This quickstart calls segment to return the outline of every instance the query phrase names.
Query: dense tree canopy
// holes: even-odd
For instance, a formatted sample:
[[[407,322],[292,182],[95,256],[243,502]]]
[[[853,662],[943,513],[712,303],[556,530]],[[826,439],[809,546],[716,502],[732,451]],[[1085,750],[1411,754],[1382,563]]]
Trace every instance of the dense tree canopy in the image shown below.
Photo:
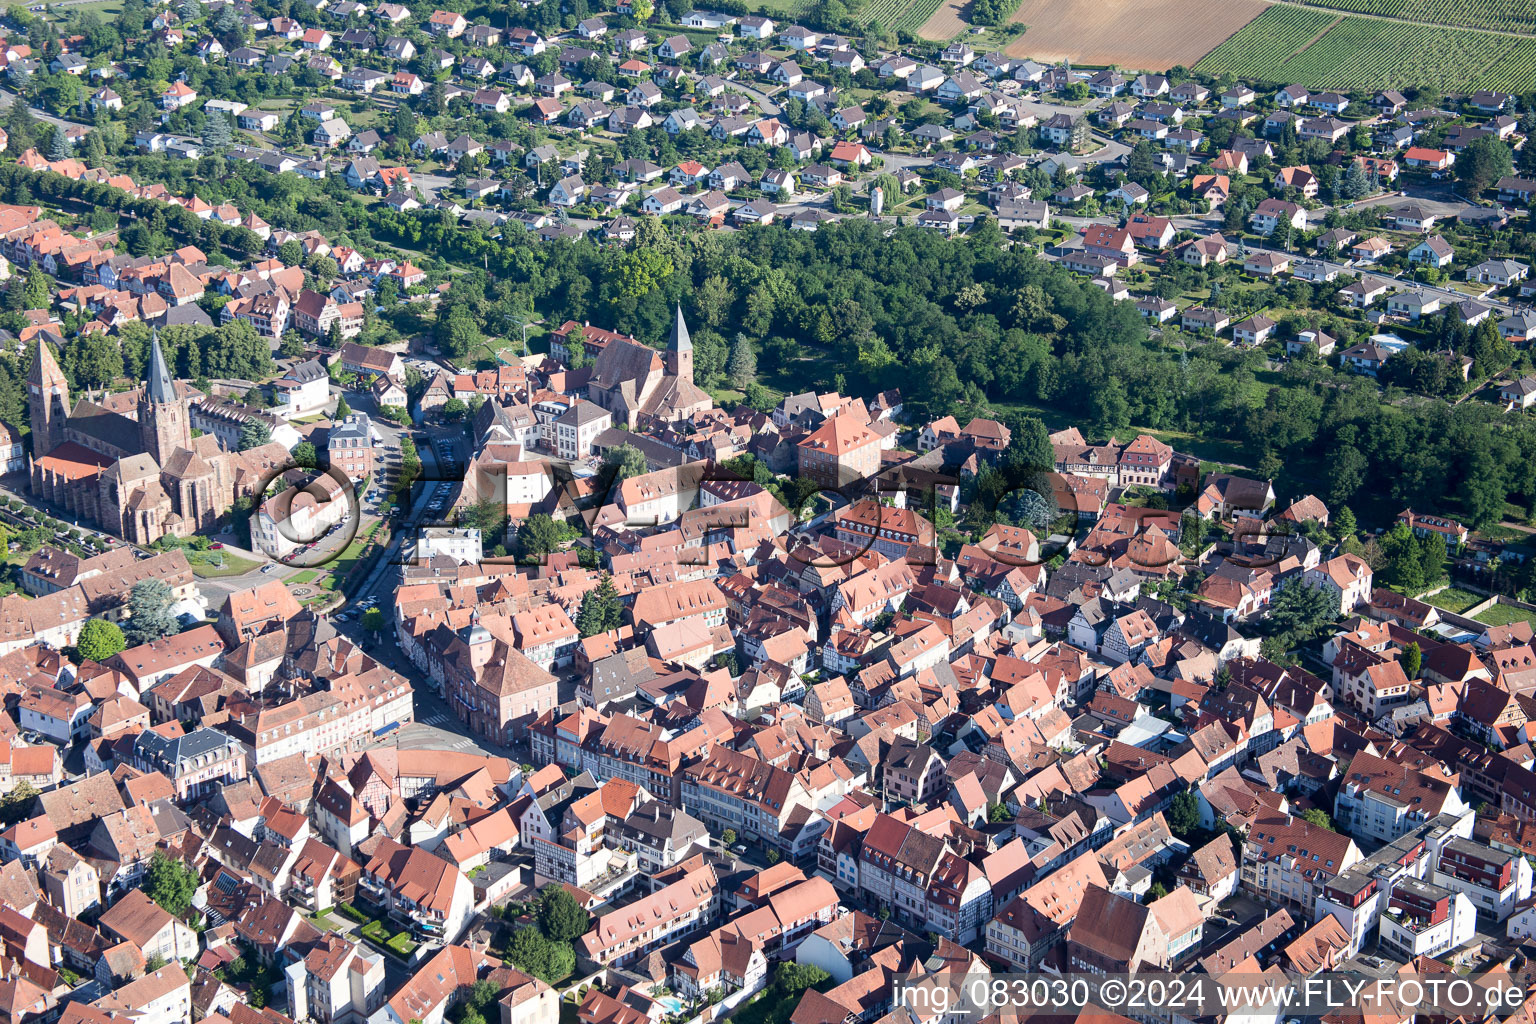
[[[130,592],[127,636],[135,644],[148,643],[179,631],[179,625],[173,611],[174,595],[171,589],[164,581],[157,579],[145,579],[135,584]]]
[[[571,943],[585,933],[590,923],[590,916],[563,886],[550,883],[540,893],[538,907],[538,921],[541,932],[553,942]]]
[[[575,623],[581,636],[585,638],[617,628],[620,624],[622,608],[616,589],[610,576],[604,575],[598,586],[584,594],[576,618]]]
[[[557,984],[571,973],[575,966],[575,954],[569,943],[561,943],[550,940],[533,927],[522,927],[515,932],[508,949],[508,957],[514,966],[552,985]]]
[[[773,226],[738,232],[676,233],[658,218],[640,218],[636,245],[624,250],[586,239],[541,242],[529,232],[494,235],[438,211],[396,212],[366,205],[334,176],[318,183],[212,157],[192,163],[156,156],[124,158],[135,175],[214,202],[232,201],[284,230],[320,230],[335,242],[430,251],[435,272],[460,268],[434,322],[380,287],[379,303],[412,332],[437,332],[448,347],[472,359],[485,354],[484,337],[506,334],[530,308],[547,322],[589,322],[663,344],[675,302],[682,302],[694,329],[696,377],[707,389],[735,385],[759,408],[776,392],[844,387],[862,396],[899,385],[913,418],[991,413],[1018,429],[1026,416],[1103,434],[1145,430],[1181,432],[1222,448],[1225,462],[1283,469],[1289,486],[1335,504],[1353,503],[1370,522],[1434,493],[1459,517],[1480,528],[1500,520],[1507,501],[1536,504],[1536,420],[1503,416],[1490,402],[1444,402],[1466,391],[1450,356],[1471,357],[1477,381],[1503,370],[1515,356],[1490,324],[1473,330],[1445,319],[1419,331],[1414,350],[1387,374],[1388,390],[1317,360],[1296,359],[1272,371],[1262,351],[1242,351],[1170,328],[1154,339],[1136,311],[1022,246],[1004,247],[990,224],[956,240],[911,227],[894,231],[858,218],[806,233]],[[0,189],[9,201],[77,202],[99,212],[134,214],[122,231],[123,247],[137,255],[191,242],[238,258],[261,250],[257,236],[104,185],[0,166]],[[178,376],[256,378],[271,368],[270,348],[238,321],[217,329],[176,327],[161,334]],[[130,380],[143,373],[148,330],[128,323],[116,354],[96,343],[64,358],[65,370],[84,384],[113,373],[117,354]],[[1218,303],[1236,313],[1247,303],[1302,310],[1328,308],[1328,293],[1300,280],[1255,293],[1221,292]],[[24,422],[25,357],[0,356],[0,421]],[[1160,295],[1217,289],[1221,276],[1178,265],[1163,269],[1155,283]],[[1371,329],[1360,320],[1329,321],[1344,348]],[[13,139],[43,137],[19,110],[5,121]],[[1491,145],[1471,162],[1498,171],[1504,154]],[[526,126],[508,122],[498,136],[526,141]],[[1043,457],[1043,429],[1029,428],[1034,459]],[[680,140],[646,138],[635,146],[674,145]]]
[[[197,874],[184,861],[171,857],[163,851],[156,851],[146,872],[143,887],[146,894],[169,913],[180,915],[189,908],[198,884]]]
[[[94,618],[87,621],[81,629],[76,648],[82,658],[93,661],[102,662],[125,649],[126,643],[122,629],[114,622]]]

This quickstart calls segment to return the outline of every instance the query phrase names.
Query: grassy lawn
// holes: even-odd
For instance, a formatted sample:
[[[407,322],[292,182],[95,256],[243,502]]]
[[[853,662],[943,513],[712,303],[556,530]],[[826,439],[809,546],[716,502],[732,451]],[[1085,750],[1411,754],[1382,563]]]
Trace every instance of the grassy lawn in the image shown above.
[[[1455,613],[1460,613],[1486,599],[1482,596],[1456,587],[1449,587],[1428,599],[1429,603],[1436,607]]]
[[[362,935],[377,944],[385,947],[403,958],[408,958],[418,946],[404,930],[391,935],[385,925],[377,919],[371,919],[359,929]]]
[[[310,915],[307,919],[314,927],[321,931],[333,931],[340,929],[340,924],[331,915],[331,909],[327,908]]]
[[[1475,616],[1475,620],[1491,626],[1501,626],[1523,621],[1532,623],[1536,627],[1536,613],[1510,605],[1496,604]]]
[[[365,532],[359,533],[335,559],[327,564],[323,570],[316,570],[309,573],[309,579],[301,580],[297,577],[307,575],[300,573],[288,582],[296,584],[314,582],[322,592],[306,603],[324,602],[330,598],[331,593],[339,590],[361,559],[362,554],[383,524],[382,520],[374,520]]]
[[[788,994],[783,993],[775,986],[770,986],[730,1016],[731,1024],[767,1024],[771,1021],[787,1021],[797,1006],[803,994],[799,992]]]
[[[256,560],[233,555],[223,551],[200,552],[189,550],[186,553],[195,576],[203,578],[212,578],[243,575],[259,567],[262,563]]]
[[[66,8],[62,7],[53,9],[49,13],[52,18],[59,19],[71,15],[78,15],[88,12],[94,12],[104,20],[121,15],[124,6],[122,0],[100,0],[96,2],[79,4]]]
[[[287,578],[286,582],[291,585],[300,585],[313,582],[320,574],[318,570],[310,569],[293,575]]]
[[[739,402],[744,396],[743,392],[727,388],[709,390],[710,395],[717,405],[734,402]]]
[[[330,566],[332,572],[331,576],[324,585],[334,589],[336,576],[348,572],[356,563],[366,545],[366,540],[355,538]]]

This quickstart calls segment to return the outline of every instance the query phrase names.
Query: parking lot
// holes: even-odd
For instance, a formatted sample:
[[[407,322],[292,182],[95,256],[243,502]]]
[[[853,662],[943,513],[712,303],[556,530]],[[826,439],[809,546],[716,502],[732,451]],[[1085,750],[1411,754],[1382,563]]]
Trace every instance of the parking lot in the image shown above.
[[[378,605],[378,597],[371,594],[349,604],[346,610],[335,616],[336,621],[347,622],[355,620],[360,620],[365,613]]]

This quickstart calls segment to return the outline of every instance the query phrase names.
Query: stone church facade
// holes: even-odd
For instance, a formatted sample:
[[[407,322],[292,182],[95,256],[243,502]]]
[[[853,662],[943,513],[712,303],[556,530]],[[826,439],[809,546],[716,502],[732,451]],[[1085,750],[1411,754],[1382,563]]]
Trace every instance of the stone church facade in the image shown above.
[[[588,388],[588,399],[611,413],[615,422],[640,427],[655,423],[670,425],[687,421],[711,408],[713,403],[708,394],[694,384],[692,341],[679,306],[676,312],[666,351],[660,352],[638,341],[616,336],[605,345],[597,356]]]
[[[45,342],[39,338],[28,380],[28,395],[35,450],[30,469],[32,494],[88,518],[131,543],[149,544],[168,534],[181,537],[212,529],[240,493],[250,493],[259,486],[264,467],[286,460],[287,451],[224,452],[212,434],[192,437],[189,406],[195,391],[178,385],[170,373],[156,335],[153,341],[147,382],[135,393],[80,400],[71,408],[67,381]]]

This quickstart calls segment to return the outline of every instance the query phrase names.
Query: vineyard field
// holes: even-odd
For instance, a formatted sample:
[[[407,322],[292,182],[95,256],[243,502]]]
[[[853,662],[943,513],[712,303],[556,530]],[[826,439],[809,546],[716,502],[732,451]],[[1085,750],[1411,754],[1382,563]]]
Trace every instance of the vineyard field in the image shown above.
[[[1306,10],[1290,5],[1275,5],[1197,63],[1196,69],[1215,74],[1227,73],[1264,83],[1295,83],[1316,89],[1367,90],[1425,85],[1444,91],[1464,91],[1469,84],[1523,93],[1536,86],[1536,40],[1449,28],[1440,28]]]
[[[1229,71],[1241,77],[1256,76],[1255,68],[1266,68],[1283,61],[1327,29],[1337,20],[1337,16],[1288,5],[1270,6],[1260,17],[1244,27],[1196,65],[1199,70],[1220,74]]]
[[[1496,63],[1486,67],[1477,79],[1471,83],[1471,88],[1517,92],[1528,90],[1536,79],[1536,39],[1522,38],[1517,41],[1515,46],[1504,53]]]
[[[866,24],[877,21],[886,30],[904,30],[915,33],[937,10],[943,0],[870,0],[859,8],[859,22]]]
[[[1341,12],[1383,16],[1438,25],[1457,26],[1515,32],[1536,32],[1536,7],[1527,0],[1299,0],[1304,3]]]

